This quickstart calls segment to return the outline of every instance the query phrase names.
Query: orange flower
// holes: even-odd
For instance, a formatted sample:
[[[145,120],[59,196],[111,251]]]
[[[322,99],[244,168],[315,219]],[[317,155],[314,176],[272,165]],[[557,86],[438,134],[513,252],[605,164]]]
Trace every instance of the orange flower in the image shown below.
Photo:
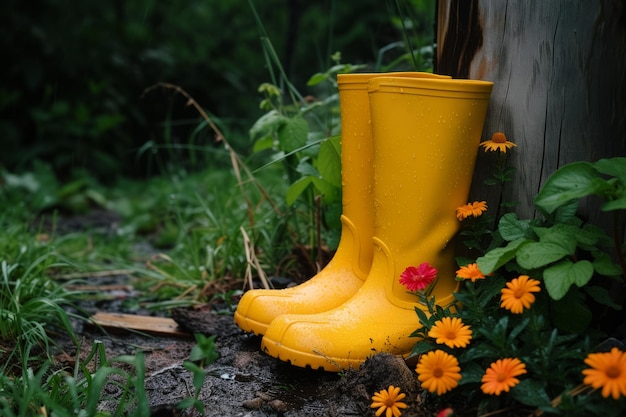
[[[489,151],[499,151],[505,153],[511,148],[517,146],[517,145],[507,140],[507,138],[505,134],[501,132],[497,132],[492,135],[492,139],[479,144],[484,147],[486,152]]]
[[[507,283],[505,288],[501,290],[501,306],[515,314],[521,314],[525,308],[530,308],[530,306],[535,300],[535,296],[531,293],[540,291],[539,280],[531,279],[526,275],[522,275]]]
[[[436,392],[439,396],[458,386],[458,382],[461,378],[460,368],[457,358],[441,350],[435,350],[422,355],[417,365],[416,370],[418,374],[418,379],[421,383],[422,387],[431,392]]]
[[[610,352],[598,353],[590,353],[585,360],[585,363],[591,367],[582,371],[585,376],[583,383],[592,386],[594,389],[603,388],[601,393],[604,398],[611,396],[616,400],[621,396],[626,396],[626,353],[621,351],[617,347],[613,347]]]
[[[494,394],[499,396],[502,391],[509,392],[510,389],[519,383],[517,376],[527,373],[525,364],[516,358],[506,358],[504,359],[500,359],[490,365],[485,374],[483,375],[481,389],[485,394]]]
[[[406,394],[400,392],[400,388],[390,385],[387,390],[383,389],[372,396],[372,401],[371,408],[378,408],[375,414],[376,416],[380,416],[386,411],[385,417],[398,417],[402,414],[399,408],[407,408],[407,405],[403,402],[400,401],[405,398]]]
[[[456,211],[456,215],[459,221],[463,220],[471,216],[476,217],[481,216],[483,212],[487,210],[487,206],[486,201],[474,201],[476,202],[466,204],[457,208]]]
[[[457,317],[445,317],[434,323],[433,327],[429,330],[428,336],[436,339],[436,343],[440,344],[444,344],[451,348],[458,347],[465,348],[471,339],[472,331],[467,325],[464,325],[461,319]]]
[[[464,279],[469,279],[473,282],[479,279],[484,279],[485,275],[480,271],[476,263],[472,263],[461,267],[456,272],[457,278]]]

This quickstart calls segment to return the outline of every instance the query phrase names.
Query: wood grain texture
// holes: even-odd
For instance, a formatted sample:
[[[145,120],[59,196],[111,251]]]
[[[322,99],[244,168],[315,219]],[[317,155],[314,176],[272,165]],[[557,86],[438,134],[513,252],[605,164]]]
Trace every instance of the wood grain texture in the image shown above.
[[[483,135],[486,140],[495,132],[503,131],[518,147],[509,152],[509,163],[517,168],[514,182],[507,185],[502,196],[499,189],[482,184],[489,174],[494,155],[479,152],[471,199],[486,200],[495,207],[500,199],[519,202],[516,211],[521,218],[535,217],[533,198],[549,176],[560,167],[573,161],[594,161],[602,158],[626,155],[626,11],[622,0],[549,1],[539,0],[493,1],[487,0],[439,0],[437,34],[437,72],[455,77],[494,81],[494,87]],[[582,201],[580,214],[605,227],[609,226],[607,216],[598,212],[599,199],[591,198]]]

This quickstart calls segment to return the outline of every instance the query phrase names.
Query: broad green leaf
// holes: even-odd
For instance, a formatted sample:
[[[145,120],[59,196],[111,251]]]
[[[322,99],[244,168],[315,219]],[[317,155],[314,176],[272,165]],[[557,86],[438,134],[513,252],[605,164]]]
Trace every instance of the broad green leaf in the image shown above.
[[[316,190],[318,195],[322,195],[324,202],[328,204],[338,200],[340,193],[340,188],[337,187],[321,178],[315,177],[311,177],[312,182]]]
[[[569,260],[564,260],[544,270],[543,277],[546,289],[551,298],[555,300],[559,300],[563,298],[570,288],[574,284],[580,287],[584,286],[591,278],[594,270],[591,262],[585,260],[574,263]]]
[[[286,202],[288,206],[292,206],[295,202],[305,190],[309,186],[311,185],[313,177],[303,177],[296,181],[287,189],[285,199],[286,197]]]
[[[570,202],[562,205],[558,207],[554,213],[554,222],[558,224],[559,223],[567,223],[571,222],[575,218],[579,205],[578,200],[573,200]]]
[[[518,220],[516,213],[507,213],[501,217],[498,226],[498,230],[503,238],[507,241],[513,241],[521,238],[528,237],[527,234],[529,230],[530,224],[530,220]]]
[[[306,145],[308,136],[309,127],[307,122],[302,116],[294,116],[296,117],[286,119],[286,122],[279,127],[278,134],[279,148],[286,152],[290,152]]]
[[[427,342],[419,342],[421,343],[416,343],[413,347],[411,354],[411,356],[416,356],[429,352],[429,351],[437,349],[437,347],[435,344]]]
[[[341,187],[341,159],[340,136],[334,136],[321,143],[317,160],[317,168],[322,178],[331,184],[337,187]]]
[[[296,168],[296,171],[302,175],[303,177],[308,176],[316,177],[320,177],[320,174],[310,162],[310,158],[306,158],[301,160]]]
[[[288,119],[287,117],[281,114],[275,110],[272,110],[260,117],[254,124],[249,131],[250,137],[254,140],[260,136],[264,136],[272,133],[277,131],[279,127],[283,125]]]
[[[592,264],[594,269],[598,274],[606,276],[621,276],[622,272],[621,268],[613,262],[612,258],[607,254],[603,252],[594,253],[595,258]]]
[[[600,159],[593,164],[594,168],[601,173],[615,177],[617,177],[622,183],[626,185],[626,157],[617,157],[613,158]]]
[[[584,226],[582,228],[577,225],[559,223],[549,228],[538,227],[532,228],[539,237],[541,242],[561,242],[569,247],[572,252],[575,250],[577,242],[583,245],[590,246],[597,244],[599,240],[603,235],[602,229]]]
[[[561,244],[552,242],[530,242],[518,250],[516,259],[518,263],[522,268],[529,269],[533,269],[543,267],[559,260],[566,256],[571,255],[573,251]]]
[[[519,384],[511,389],[511,396],[518,401],[524,404],[532,407],[536,407],[544,405],[549,405],[551,400],[544,388],[544,383],[534,379],[525,379],[521,378]]]
[[[576,162],[564,166],[552,174],[535,198],[535,205],[547,212],[551,213],[559,207],[576,199],[593,194],[599,194],[611,187],[599,174],[589,162]]]
[[[478,267],[483,274],[490,274],[511,260],[516,257],[518,250],[526,244],[532,242],[525,239],[519,239],[508,243],[506,247],[497,248],[490,251],[483,256],[478,258],[477,261]]]
[[[272,137],[273,136],[267,135],[269,136],[264,136],[255,141],[253,148],[253,152],[255,153],[263,151],[263,150],[272,149],[274,145],[274,141]]]

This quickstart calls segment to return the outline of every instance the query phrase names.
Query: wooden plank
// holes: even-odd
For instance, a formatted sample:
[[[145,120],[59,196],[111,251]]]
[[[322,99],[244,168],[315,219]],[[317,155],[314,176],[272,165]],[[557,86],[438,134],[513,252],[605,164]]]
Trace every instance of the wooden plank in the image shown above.
[[[182,330],[174,320],[170,318],[127,314],[102,312],[98,312],[91,317],[91,324],[109,329],[115,329],[140,332],[158,335],[181,337],[187,338],[192,336],[189,333]]]

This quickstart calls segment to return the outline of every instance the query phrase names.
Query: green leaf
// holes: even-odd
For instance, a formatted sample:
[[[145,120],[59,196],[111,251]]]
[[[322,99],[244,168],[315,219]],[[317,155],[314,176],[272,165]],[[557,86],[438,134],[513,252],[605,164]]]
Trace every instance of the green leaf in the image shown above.
[[[535,205],[549,213],[551,213],[559,207],[572,201],[593,194],[601,195],[603,191],[611,188],[610,184],[602,178],[590,162],[576,162],[564,166],[552,174],[535,198]]]
[[[616,157],[614,158],[609,158],[601,159],[593,163],[594,168],[601,173],[604,174],[616,177],[624,184],[626,184],[626,157]]]
[[[611,211],[615,210],[626,209],[626,195],[623,196],[617,199],[610,201],[607,202],[602,205],[601,210],[606,211]]]
[[[303,177],[307,176],[316,177],[320,177],[320,173],[317,170],[312,164],[311,166],[310,159],[308,158],[303,158],[299,163],[296,169],[296,171],[302,175]]]
[[[551,401],[544,388],[544,384],[540,381],[532,379],[521,379],[518,385],[517,385],[511,389],[511,396],[516,400],[526,405],[534,407],[545,405],[549,405]]]
[[[411,354],[411,356],[417,356],[428,352],[437,348],[438,347],[434,344],[429,342],[421,341],[414,345]]]
[[[554,213],[554,222],[558,224],[559,223],[568,223],[575,218],[579,205],[578,200],[573,200],[570,202],[562,205],[558,207]]]
[[[551,298],[555,300],[559,300],[563,298],[572,285],[576,284],[578,287],[582,287],[591,279],[594,270],[591,262],[584,260],[574,263],[569,260],[564,260],[544,270],[543,277],[546,288]]]
[[[508,243],[506,247],[497,248],[490,251],[483,256],[478,258],[477,261],[478,267],[483,274],[490,274],[511,260],[515,258],[518,250],[531,241],[524,239],[519,239]]]
[[[331,184],[337,187],[341,187],[341,157],[340,136],[335,136],[330,138],[329,138],[321,143],[317,160],[317,168],[322,178]]]
[[[527,269],[533,269],[543,267],[549,264],[557,261],[568,255],[572,254],[572,251],[560,244],[551,242],[531,242],[521,247],[517,254],[516,260],[521,267]]]
[[[269,136],[264,136],[255,141],[253,148],[253,152],[255,153],[263,151],[263,150],[272,149],[274,145],[274,141],[272,137],[272,136],[267,135]]]
[[[259,118],[254,124],[251,128],[249,132],[250,136],[253,140],[261,136],[270,135],[277,131],[280,126],[287,122],[288,118],[275,110],[273,110],[268,112]]]
[[[514,241],[514,240],[526,237],[530,227],[530,220],[524,220],[522,221],[518,219],[516,213],[507,213],[501,217],[498,226],[498,230],[503,238],[507,241]]]
[[[313,86],[318,84],[324,81],[329,78],[329,74],[327,73],[317,73],[312,76],[311,76],[307,82],[307,86]]]
[[[327,181],[321,178],[315,177],[311,177],[312,182],[318,194],[322,195],[324,203],[332,203],[338,200],[340,196],[340,189]]]
[[[594,253],[595,258],[592,264],[594,269],[598,274],[606,276],[621,276],[622,272],[621,268],[613,262],[612,258],[607,254],[603,252]]]
[[[463,385],[469,383],[477,383],[481,382],[482,376],[484,375],[485,371],[482,366],[481,366],[475,362],[471,362],[464,364],[462,372],[462,378],[459,382],[459,385]]]
[[[302,194],[306,189],[306,188],[312,184],[313,177],[304,177],[299,179],[290,185],[286,192],[286,202],[288,206],[292,206],[295,202]]]
[[[614,301],[609,292],[606,288],[598,286],[587,286],[584,291],[588,294],[597,302],[612,308],[616,310],[622,310],[622,306]]]
[[[278,132],[279,149],[288,152],[298,149],[306,145],[308,136],[309,127],[307,122],[302,116],[296,116],[292,118],[285,119],[285,123],[279,127]]]

